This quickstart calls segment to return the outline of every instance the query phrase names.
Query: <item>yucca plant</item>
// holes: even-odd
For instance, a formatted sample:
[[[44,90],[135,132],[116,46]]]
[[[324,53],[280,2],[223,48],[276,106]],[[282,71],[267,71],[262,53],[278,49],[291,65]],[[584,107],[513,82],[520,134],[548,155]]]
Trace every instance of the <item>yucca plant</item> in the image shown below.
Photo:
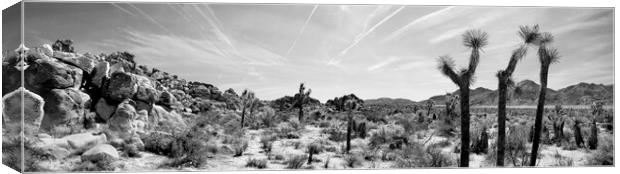
[[[553,34],[546,32],[541,35],[539,43],[538,55],[541,66],[540,73],[540,79],[541,83],[539,93],[534,129],[534,135],[533,142],[532,151],[530,159],[530,166],[535,166],[537,158],[541,137],[542,126],[545,100],[546,95],[547,83],[549,67],[552,63],[557,63],[560,57],[557,49],[553,48],[549,48],[548,46],[553,40]]]
[[[533,26],[521,26],[518,34],[523,41],[520,47],[514,50],[513,51],[506,69],[500,70],[496,75],[499,81],[498,88],[499,93],[498,106],[498,127],[497,150],[497,155],[496,166],[504,166],[505,143],[506,119],[506,105],[507,99],[508,87],[513,85],[512,75],[514,71],[519,60],[520,60],[526,55],[529,44],[537,43],[540,38],[539,28],[538,24]]]
[[[480,57],[480,49],[488,44],[487,33],[480,30],[468,30],[463,35],[463,44],[467,47],[472,49],[471,51],[469,63],[468,67],[462,69],[457,73],[455,70],[455,64],[453,58],[446,56],[441,56],[439,59],[439,71],[448,77],[459,87],[461,111],[461,142],[460,167],[468,167],[469,163],[469,144],[470,140],[469,129],[470,118],[469,111],[469,94],[470,90],[469,88],[474,78],[475,71],[478,65]]]

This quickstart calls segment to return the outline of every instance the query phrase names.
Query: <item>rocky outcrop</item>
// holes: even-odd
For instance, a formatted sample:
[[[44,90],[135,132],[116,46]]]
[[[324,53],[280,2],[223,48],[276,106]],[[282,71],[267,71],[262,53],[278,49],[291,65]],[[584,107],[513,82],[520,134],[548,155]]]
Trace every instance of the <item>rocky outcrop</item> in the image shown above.
[[[99,62],[95,67],[93,71],[91,79],[90,78],[91,83],[95,85],[96,87],[101,88],[103,87],[103,80],[105,79],[109,79],[110,71],[110,64],[107,62]]]
[[[106,98],[102,98],[96,103],[95,108],[95,110],[98,117],[105,121],[106,121],[113,115],[116,110],[116,106],[110,104],[104,99]]]
[[[138,82],[137,77],[129,73],[121,72],[114,72],[111,76],[108,86],[106,90],[105,97],[106,97],[112,100],[118,101],[122,101],[125,99],[133,97],[137,93],[138,89]]]

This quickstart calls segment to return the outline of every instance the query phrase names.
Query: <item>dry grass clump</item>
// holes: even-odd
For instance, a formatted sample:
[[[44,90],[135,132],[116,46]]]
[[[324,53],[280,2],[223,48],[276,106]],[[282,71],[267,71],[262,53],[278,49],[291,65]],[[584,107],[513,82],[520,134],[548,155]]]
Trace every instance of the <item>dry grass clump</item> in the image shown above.
[[[285,162],[287,170],[288,169],[298,169],[302,167],[306,160],[306,155],[293,155],[295,156],[290,156]]]
[[[267,168],[268,159],[261,159],[249,158],[246,164],[246,167],[252,167],[256,168],[261,169]]]
[[[354,168],[362,165],[364,163],[362,163],[364,159],[363,158],[360,154],[352,153],[353,154],[349,154],[344,157],[345,167]]]
[[[614,165],[614,152],[613,135],[611,135],[607,134],[607,135],[599,137],[599,140],[597,148],[588,158],[588,165],[603,166]]]

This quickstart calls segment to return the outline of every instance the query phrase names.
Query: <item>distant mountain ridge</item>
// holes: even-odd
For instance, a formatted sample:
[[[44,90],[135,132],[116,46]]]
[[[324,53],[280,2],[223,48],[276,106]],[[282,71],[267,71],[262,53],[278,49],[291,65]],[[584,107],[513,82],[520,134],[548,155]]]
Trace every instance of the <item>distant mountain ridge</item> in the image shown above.
[[[364,100],[364,103],[367,105],[378,105],[382,104],[395,105],[410,105],[415,104],[415,102],[411,100],[402,98],[391,98],[383,97],[381,98]]]
[[[553,105],[557,104],[568,105],[588,105],[595,101],[603,102],[605,105],[609,105],[613,104],[613,84],[609,85],[589,83],[582,82],[557,90],[547,88],[546,105]],[[531,80],[524,80],[517,83],[514,88],[509,89],[509,95],[508,105],[536,105],[539,91],[540,85]],[[470,90],[470,101],[471,105],[497,105],[498,94],[497,90],[493,90],[481,87]],[[438,104],[444,103],[446,99],[446,95],[437,95],[420,102],[424,102],[430,100]],[[452,93],[453,94],[458,94],[458,90]]]

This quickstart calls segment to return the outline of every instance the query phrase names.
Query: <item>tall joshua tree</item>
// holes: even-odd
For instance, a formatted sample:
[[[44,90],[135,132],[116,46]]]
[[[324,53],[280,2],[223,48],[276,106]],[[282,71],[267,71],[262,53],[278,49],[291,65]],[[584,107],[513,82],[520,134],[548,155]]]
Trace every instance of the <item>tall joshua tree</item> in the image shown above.
[[[439,59],[439,70],[448,77],[459,87],[461,111],[461,142],[460,167],[468,167],[469,163],[469,151],[470,153],[469,144],[470,140],[469,129],[470,125],[469,104],[469,94],[470,90],[469,88],[473,80],[476,68],[479,62],[481,48],[487,45],[488,42],[487,37],[487,33],[480,30],[469,30],[463,34],[463,44],[467,47],[472,49],[471,51],[469,63],[468,67],[455,72],[455,64],[453,59],[448,56],[441,56]]]
[[[244,126],[245,116],[247,108],[248,109],[252,109],[254,100],[255,101],[255,93],[246,89],[242,92],[240,104],[242,109],[241,118],[241,128],[245,127]]]
[[[559,55],[557,49],[553,48],[549,48],[548,46],[553,40],[553,35],[545,31],[541,36],[539,43],[538,55],[541,66],[540,73],[540,87],[534,128],[534,134],[532,150],[530,160],[530,166],[535,166],[540,142],[542,126],[545,101],[546,94],[548,73],[549,67],[552,63],[556,63],[559,59]]]
[[[505,127],[506,117],[506,106],[508,86],[510,86],[514,84],[511,77],[514,71],[519,60],[526,56],[529,43],[530,45],[538,41],[540,37],[539,29],[538,25],[531,26],[521,26],[518,34],[523,41],[520,47],[514,50],[513,51],[506,69],[500,70],[496,75],[499,81],[498,88],[499,93],[498,108],[498,127],[497,150],[497,155],[496,166],[504,166],[505,142],[505,133],[506,125]]]
[[[345,101],[345,106],[344,110],[348,112],[347,115],[348,122],[347,125],[346,144],[346,152],[349,153],[350,149],[350,144],[352,128],[354,123],[353,122],[353,113],[358,107],[358,105],[356,101],[352,99],[349,99]]]
[[[311,89],[305,90],[306,89],[304,85],[304,83],[301,83],[299,88],[299,92],[296,96],[296,106],[298,107],[299,111],[298,119],[302,124],[303,114],[303,104],[309,101],[309,96],[311,93]]]

